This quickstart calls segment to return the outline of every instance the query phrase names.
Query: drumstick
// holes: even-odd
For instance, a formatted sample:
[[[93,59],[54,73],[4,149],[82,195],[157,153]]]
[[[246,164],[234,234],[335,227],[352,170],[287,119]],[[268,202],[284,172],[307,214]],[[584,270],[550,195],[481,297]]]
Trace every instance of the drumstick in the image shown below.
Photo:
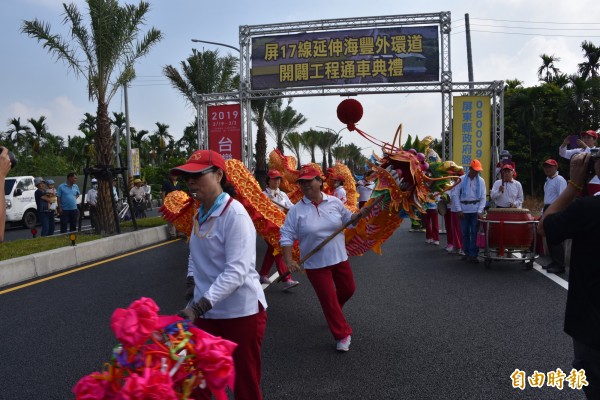
[[[318,245],[301,259],[298,264],[301,265],[308,259],[317,252],[321,249],[334,238],[351,224],[355,224],[361,217],[358,212],[353,218],[326,238]],[[369,213],[373,207],[378,204],[382,201],[384,196],[378,196],[371,204],[363,208],[369,210]],[[279,282],[286,277],[291,274],[289,271],[284,274],[278,277],[274,282],[275,283]]]
[[[281,204],[277,202],[273,199],[269,197],[269,198],[273,203],[282,208],[283,208],[284,211],[289,211],[289,208],[288,208]]]

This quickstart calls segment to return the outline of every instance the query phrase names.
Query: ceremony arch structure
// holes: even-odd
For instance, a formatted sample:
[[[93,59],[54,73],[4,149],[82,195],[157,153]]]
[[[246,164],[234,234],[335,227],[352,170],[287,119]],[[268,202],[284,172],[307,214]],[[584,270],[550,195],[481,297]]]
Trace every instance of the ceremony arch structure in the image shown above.
[[[252,165],[253,155],[251,101],[255,99],[284,98],[318,96],[354,96],[360,94],[421,93],[440,93],[442,104],[441,110],[442,126],[441,136],[444,160],[450,159],[452,154],[452,93],[459,93],[490,97],[492,114],[491,149],[493,166],[497,162],[499,149],[504,149],[503,81],[479,82],[453,82],[452,78],[450,45],[451,13],[447,12],[371,17],[315,20],[299,22],[240,26],[240,87],[238,92],[203,94],[197,97],[198,139],[201,147],[208,148],[208,129],[207,106],[213,104],[239,102],[241,110],[242,148],[242,160],[246,166]],[[419,27],[437,25],[439,38],[439,72],[436,80],[424,82],[401,81],[395,82],[380,82],[316,85],[294,85],[283,87],[255,88],[252,83],[252,39],[283,35],[320,33],[324,35],[342,30],[346,32],[354,30]]]

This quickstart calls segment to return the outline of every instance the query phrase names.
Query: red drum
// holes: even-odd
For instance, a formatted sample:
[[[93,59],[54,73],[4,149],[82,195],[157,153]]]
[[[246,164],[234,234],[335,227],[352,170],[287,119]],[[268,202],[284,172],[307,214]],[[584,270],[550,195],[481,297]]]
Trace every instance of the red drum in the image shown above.
[[[489,225],[489,239],[488,243],[490,248],[511,249],[529,249],[533,243],[534,235],[534,229],[533,224],[534,219],[528,209],[508,208],[492,208],[488,210],[485,220],[490,221]],[[512,222],[523,222],[521,223],[510,223]]]

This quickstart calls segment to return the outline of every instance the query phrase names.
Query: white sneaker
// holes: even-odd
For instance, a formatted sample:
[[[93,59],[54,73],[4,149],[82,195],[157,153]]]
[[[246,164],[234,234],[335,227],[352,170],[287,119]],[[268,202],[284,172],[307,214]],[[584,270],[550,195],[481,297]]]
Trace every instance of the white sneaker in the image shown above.
[[[263,284],[270,284],[271,282],[267,275],[261,275],[259,279],[260,283]]]
[[[430,244],[434,242],[433,239],[426,239],[426,243]]]
[[[454,247],[451,245],[450,245],[446,247],[445,250],[446,251],[450,253],[452,253],[454,251]]]
[[[440,242],[438,241],[433,241],[432,243],[435,245],[439,245]]]
[[[286,290],[290,289],[299,285],[299,282],[297,281],[292,280],[288,281],[282,282],[282,290]]]
[[[336,350],[342,352],[347,352],[349,349],[351,342],[351,337],[350,335],[345,338],[337,341],[336,346]]]
[[[465,255],[464,251],[461,249],[458,251],[458,255],[463,256]]]

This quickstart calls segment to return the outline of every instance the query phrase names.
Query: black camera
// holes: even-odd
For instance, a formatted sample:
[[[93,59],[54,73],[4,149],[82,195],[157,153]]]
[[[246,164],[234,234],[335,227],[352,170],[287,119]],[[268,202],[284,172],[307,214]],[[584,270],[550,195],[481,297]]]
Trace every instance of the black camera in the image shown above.
[[[588,163],[588,168],[587,170],[588,174],[592,175],[596,175],[595,168],[595,163],[599,158],[600,160],[600,155],[599,148],[591,148],[590,151],[591,156]]]
[[[13,152],[7,149],[8,152],[8,156],[11,162],[11,169],[16,167],[17,161],[17,160]],[[3,152],[3,150],[0,150],[0,156]]]

